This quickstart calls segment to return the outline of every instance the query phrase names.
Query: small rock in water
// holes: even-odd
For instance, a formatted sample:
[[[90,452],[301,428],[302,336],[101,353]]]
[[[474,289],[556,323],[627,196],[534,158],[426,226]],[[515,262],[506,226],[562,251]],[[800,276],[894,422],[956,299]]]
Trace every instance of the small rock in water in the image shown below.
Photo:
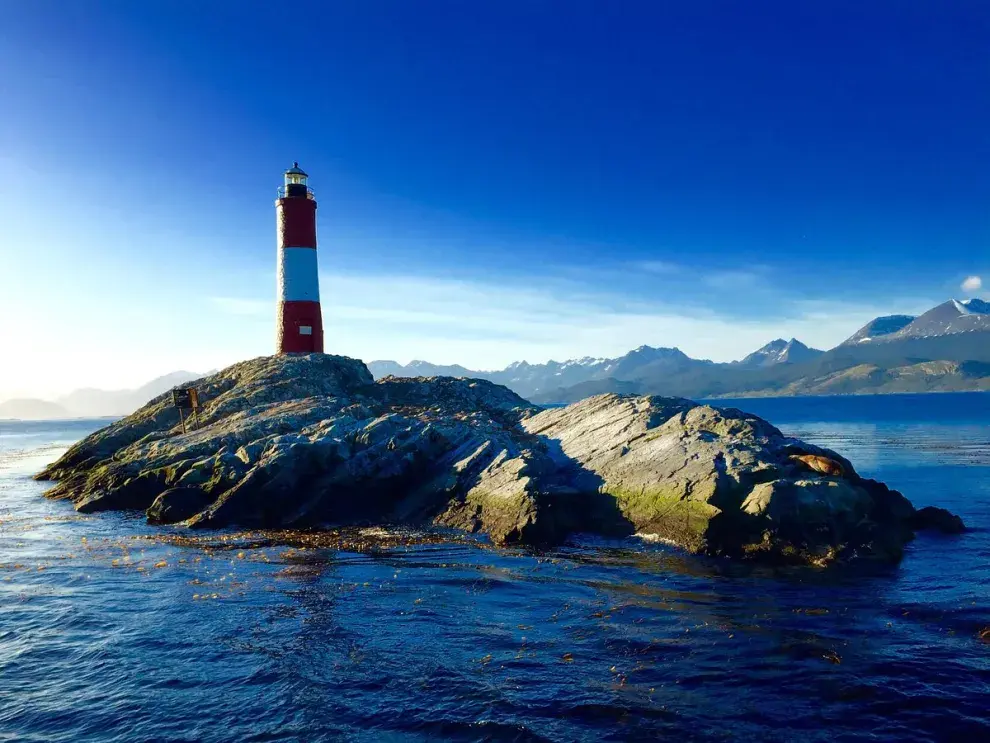
[[[158,496],[147,510],[146,514],[148,522],[154,524],[169,524],[178,523],[194,516],[214,500],[198,487],[178,487],[167,489]]]
[[[949,534],[958,534],[965,531],[964,523],[960,517],[942,508],[931,506],[927,506],[915,512],[912,521],[913,528],[920,530],[930,529]]]

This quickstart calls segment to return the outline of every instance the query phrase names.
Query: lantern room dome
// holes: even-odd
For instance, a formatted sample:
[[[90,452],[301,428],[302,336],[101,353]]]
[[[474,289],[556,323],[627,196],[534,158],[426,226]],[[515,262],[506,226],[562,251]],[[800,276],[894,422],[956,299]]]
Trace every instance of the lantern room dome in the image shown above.
[[[299,166],[298,162],[294,162],[292,167],[285,171],[285,175],[295,175],[304,177],[308,177],[308,174],[303,171]]]

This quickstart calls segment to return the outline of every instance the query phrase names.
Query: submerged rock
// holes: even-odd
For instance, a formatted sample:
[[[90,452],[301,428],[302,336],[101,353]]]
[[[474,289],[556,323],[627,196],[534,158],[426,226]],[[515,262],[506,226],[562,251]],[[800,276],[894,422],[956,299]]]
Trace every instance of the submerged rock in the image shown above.
[[[734,409],[718,409],[678,398],[600,395],[564,408],[542,411],[503,387],[477,379],[387,377],[375,383],[362,362],[335,355],[261,357],[235,365],[197,382],[203,406],[183,435],[169,394],[159,396],[133,414],[85,438],[37,477],[59,481],[47,495],[73,500],[78,510],[140,509],[155,523],[184,523],[192,527],[289,527],[389,523],[434,523],[488,534],[496,543],[557,543],[576,531],[616,535],[638,533],[673,542],[693,552],[738,557],[763,557],[821,564],[858,555],[896,560],[916,528],[928,523],[955,524],[952,514],[922,516],[902,495],[877,482],[858,477],[851,463],[833,452],[787,437],[766,421]]]

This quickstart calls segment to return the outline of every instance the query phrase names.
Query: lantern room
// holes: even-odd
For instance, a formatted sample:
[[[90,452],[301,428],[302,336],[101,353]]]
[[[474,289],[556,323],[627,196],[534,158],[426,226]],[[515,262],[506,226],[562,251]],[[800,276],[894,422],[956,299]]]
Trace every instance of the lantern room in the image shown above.
[[[292,167],[284,172],[284,187],[280,190],[279,197],[302,197],[312,199],[314,198],[312,191],[308,186],[308,175],[299,166],[298,162],[294,162]]]

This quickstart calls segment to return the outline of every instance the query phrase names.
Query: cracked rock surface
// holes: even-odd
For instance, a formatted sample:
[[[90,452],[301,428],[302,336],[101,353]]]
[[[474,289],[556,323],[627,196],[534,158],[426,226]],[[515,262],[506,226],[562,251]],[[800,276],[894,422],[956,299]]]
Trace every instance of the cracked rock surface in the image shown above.
[[[193,527],[316,527],[347,524],[434,524],[487,533],[496,543],[554,544],[579,531],[618,537],[639,532],[698,553],[822,564],[858,557],[897,560],[916,529],[932,527],[951,532],[963,528],[957,517],[932,507],[918,511],[899,493],[856,474],[853,465],[836,453],[787,437],[766,421],[734,409],[719,409],[678,398],[599,395],[564,408],[541,410],[500,385],[473,379],[388,377],[376,382],[361,361],[339,356],[315,354],[263,357],[236,364],[196,382],[202,406],[183,435],[169,392],[79,442],[36,477],[57,482],[47,495],[72,500],[79,511],[142,510],[152,523],[180,523]]]

